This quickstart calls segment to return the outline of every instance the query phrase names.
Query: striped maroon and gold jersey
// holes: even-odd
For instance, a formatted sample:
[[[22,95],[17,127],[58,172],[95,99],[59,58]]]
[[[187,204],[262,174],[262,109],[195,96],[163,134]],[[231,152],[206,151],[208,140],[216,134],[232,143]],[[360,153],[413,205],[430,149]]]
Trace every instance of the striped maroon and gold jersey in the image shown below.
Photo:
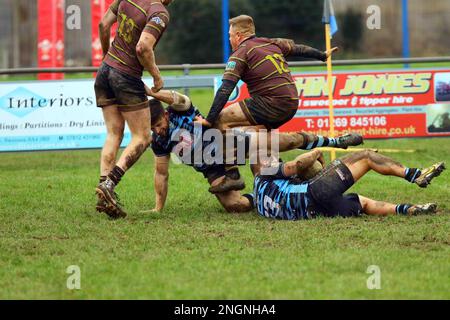
[[[132,76],[142,78],[143,68],[138,59],[136,53],[136,46],[141,36],[142,32],[146,32],[152,34],[158,42],[169,24],[170,18],[169,13],[164,5],[159,2],[153,2],[150,0],[116,0],[111,4],[110,9],[117,17],[118,26],[116,35],[105,58],[104,62],[112,67]]]
[[[247,85],[251,96],[255,95],[292,101],[293,105],[298,104],[298,92],[287,63],[285,57],[289,55],[293,45],[288,41],[279,41],[279,39],[274,39],[255,37],[251,37],[243,42],[231,56],[227,64],[223,79],[237,82],[242,79]]]

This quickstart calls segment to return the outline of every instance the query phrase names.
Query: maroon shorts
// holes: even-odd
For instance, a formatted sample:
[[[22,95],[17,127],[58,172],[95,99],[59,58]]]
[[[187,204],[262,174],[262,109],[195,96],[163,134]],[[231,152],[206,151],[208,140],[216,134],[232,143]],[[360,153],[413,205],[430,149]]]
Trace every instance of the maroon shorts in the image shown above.
[[[249,121],[253,125],[264,125],[269,130],[278,128],[292,119],[295,115],[298,109],[298,101],[281,99],[272,99],[260,96],[254,96],[240,102],[241,108]]]

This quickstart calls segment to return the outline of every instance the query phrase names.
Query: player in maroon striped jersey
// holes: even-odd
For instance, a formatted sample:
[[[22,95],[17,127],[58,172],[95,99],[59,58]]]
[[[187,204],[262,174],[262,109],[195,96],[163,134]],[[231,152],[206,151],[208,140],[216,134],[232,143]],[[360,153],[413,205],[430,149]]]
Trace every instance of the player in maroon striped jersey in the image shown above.
[[[338,48],[333,48],[328,53],[303,45],[296,45],[293,40],[283,39],[273,39],[256,37],[253,19],[248,16],[242,15],[230,20],[230,41],[234,52],[229,59],[223,78],[222,85],[217,93],[210,111],[206,119],[199,119],[205,126],[214,126],[224,130],[232,127],[251,126],[260,126],[269,129],[276,129],[294,117],[298,107],[299,98],[297,89],[285,58],[289,56],[312,58],[324,61]],[[251,98],[232,105],[224,110],[222,110],[240,79],[247,84]]]
[[[107,130],[107,136],[101,157],[101,174],[100,182],[96,189],[98,198],[97,210],[105,213],[114,218],[127,216],[119,204],[114,189],[120,181],[127,170],[131,168],[151,143],[150,126],[150,115],[144,83],[141,78],[144,68],[152,75],[154,82],[153,91],[158,92],[163,86],[163,81],[155,61],[154,49],[167,27],[170,19],[166,6],[170,4],[173,0],[115,0],[110,7],[100,23],[100,37],[105,58],[98,71],[95,83],[95,89],[97,105],[102,110]],[[124,134],[125,122],[129,126],[132,136],[131,141],[116,163],[116,158]],[[111,26],[116,22],[118,23],[117,34],[111,46],[109,42]]]
[[[328,52],[323,52],[308,46],[295,44],[293,40],[283,39],[273,39],[257,37],[253,20],[250,16],[242,15],[230,20],[230,28],[229,32],[233,53],[228,61],[221,86],[216,95],[210,111],[206,119],[200,117],[196,120],[205,126],[213,126],[223,131],[235,127],[245,127],[252,126],[260,129],[265,128],[269,130],[278,128],[293,118],[297,111],[299,103],[298,92],[285,58],[291,56],[310,58],[325,61],[337,48],[333,48]],[[223,109],[240,79],[248,85],[250,98]],[[237,168],[228,167],[229,178],[234,180],[239,179]]]

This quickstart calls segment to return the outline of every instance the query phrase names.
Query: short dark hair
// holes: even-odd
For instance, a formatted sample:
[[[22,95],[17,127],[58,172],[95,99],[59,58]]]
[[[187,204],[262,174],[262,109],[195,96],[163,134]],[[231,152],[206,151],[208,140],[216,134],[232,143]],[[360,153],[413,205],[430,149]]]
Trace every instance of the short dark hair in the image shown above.
[[[165,112],[165,110],[161,102],[162,101],[160,101],[156,99],[151,99],[150,101],[149,99],[149,104],[151,115],[151,121],[152,125],[156,123],[164,116]]]

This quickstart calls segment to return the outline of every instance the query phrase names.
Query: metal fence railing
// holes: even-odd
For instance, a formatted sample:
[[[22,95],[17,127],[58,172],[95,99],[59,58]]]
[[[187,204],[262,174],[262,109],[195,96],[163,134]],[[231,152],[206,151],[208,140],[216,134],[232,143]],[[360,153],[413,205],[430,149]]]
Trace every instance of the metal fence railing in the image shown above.
[[[224,70],[225,64],[220,63],[218,64],[192,64],[170,65],[163,65],[159,66],[160,70],[171,71],[183,71],[183,76],[168,76],[164,77],[164,87],[168,89],[184,89],[184,93],[189,96],[190,95],[189,88],[214,88],[215,75],[190,75],[191,71],[196,70]],[[333,61],[333,66],[377,65],[382,64],[392,65],[399,64],[408,65],[414,63],[433,63],[450,62],[450,55],[443,57],[431,57],[409,58],[395,58],[373,59],[345,60],[337,60]],[[32,74],[47,73],[64,73],[68,74],[81,73],[94,73],[99,69],[96,67],[65,67],[61,68],[28,68],[0,69],[0,76]],[[303,67],[324,66],[324,63],[320,61],[308,61],[292,62],[288,62],[290,67]]]
[[[442,57],[395,58],[367,59],[337,60],[333,61],[333,66],[343,66],[366,65],[393,64],[429,63],[450,62],[450,56],[446,56]],[[61,68],[24,68],[0,69],[0,75],[36,74],[39,73],[83,73],[96,72],[98,68],[96,67],[65,67]],[[225,68],[225,64],[219,63],[221,64],[192,64],[170,65],[163,65],[159,66],[160,70],[166,70],[183,71],[185,75],[189,75],[191,70],[223,69]],[[323,66],[323,62],[317,61],[302,61],[298,62],[289,62],[290,67],[299,67],[303,66],[307,67],[314,66]]]

